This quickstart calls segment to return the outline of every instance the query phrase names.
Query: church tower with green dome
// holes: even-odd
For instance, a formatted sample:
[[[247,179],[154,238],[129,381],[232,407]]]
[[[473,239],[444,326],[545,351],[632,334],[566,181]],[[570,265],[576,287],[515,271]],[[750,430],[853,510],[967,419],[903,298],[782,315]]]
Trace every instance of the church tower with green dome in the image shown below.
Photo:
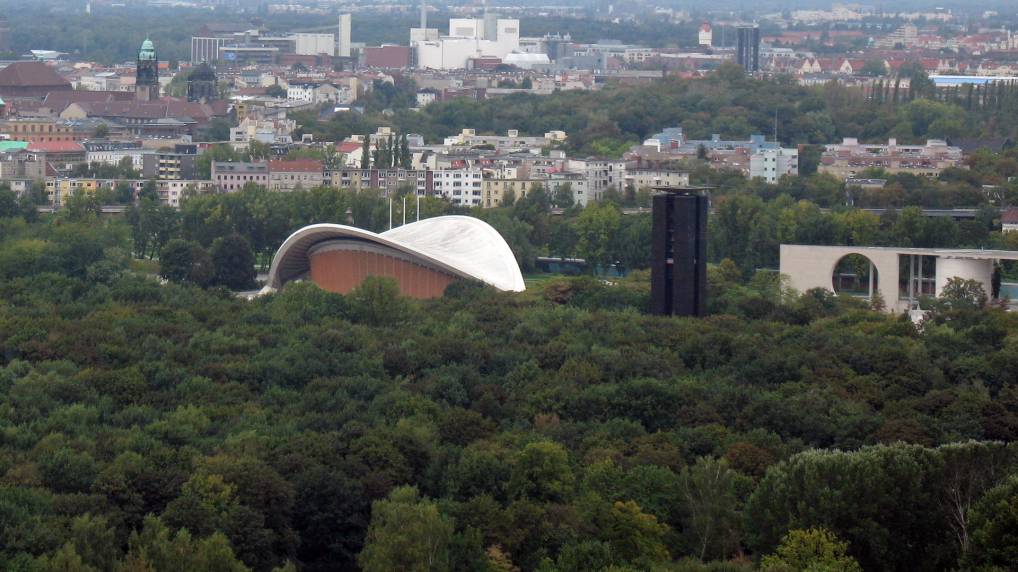
[[[136,99],[140,101],[153,101],[158,100],[159,96],[158,62],[154,45],[151,40],[146,38],[142,45],[138,55],[136,71],[136,88],[135,86]]]

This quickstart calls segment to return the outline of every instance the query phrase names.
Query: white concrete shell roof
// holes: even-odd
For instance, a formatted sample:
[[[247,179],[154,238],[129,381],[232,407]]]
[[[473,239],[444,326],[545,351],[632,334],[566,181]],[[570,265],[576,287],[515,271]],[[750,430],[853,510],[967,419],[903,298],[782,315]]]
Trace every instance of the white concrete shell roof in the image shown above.
[[[441,216],[407,224],[379,234],[350,226],[335,224],[314,224],[298,230],[285,240],[274,256],[269,272],[265,290],[276,290],[287,282],[305,276],[310,269],[309,251],[315,246],[324,242],[343,239],[358,239],[396,250],[459,277],[481,281],[501,290],[518,292],[526,290],[522,275],[514,255],[502,236],[488,224],[476,218],[465,216]]]

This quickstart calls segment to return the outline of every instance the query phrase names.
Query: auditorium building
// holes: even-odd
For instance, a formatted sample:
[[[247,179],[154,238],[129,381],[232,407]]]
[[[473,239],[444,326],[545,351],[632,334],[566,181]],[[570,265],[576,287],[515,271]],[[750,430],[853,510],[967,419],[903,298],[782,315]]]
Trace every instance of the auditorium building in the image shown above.
[[[449,284],[462,280],[480,282],[504,291],[523,291],[525,287],[521,272],[512,251],[499,233],[488,224],[476,218],[464,216],[442,216],[407,224],[382,233],[375,233],[354,227],[336,224],[316,224],[305,227],[292,234],[279,249],[273,259],[264,292],[272,292],[293,280],[309,280],[325,290],[346,295],[369,276],[393,277],[403,295],[423,299],[441,296]]]

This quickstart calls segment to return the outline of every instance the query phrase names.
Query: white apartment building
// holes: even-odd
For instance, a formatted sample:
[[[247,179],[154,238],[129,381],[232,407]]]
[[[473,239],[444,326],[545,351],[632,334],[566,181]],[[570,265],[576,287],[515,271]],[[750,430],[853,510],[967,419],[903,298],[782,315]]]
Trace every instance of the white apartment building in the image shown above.
[[[438,95],[435,91],[431,90],[427,91],[423,90],[417,92],[416,97],[417,107],[424,107],[436,101]]]
[[[798,175],[798,148],[761,148],[750,157],[750,178],[762,178],[766,183],[775,184],[783,175]]]
[[[328,83],[290,83],[287,90],[287,99],[291,101],[295,101],[313,104],[329,103],[344,104],[352,102],[353,99],[351,90],[347,86],[338,87]]]
[[[684,171],[653,169],[626,169],[624,177],[625,187],[632,187],[637,190],[645,188],[662,187],[683,187],[689,185],[689,173]]]
[[[238,126],[230,129],[230,142],[243,145],[255,141],[267,144],[287,144],[292,143],[292,133],[296,128],[296,121],[288,119],[266,120],[254,119],[249,117],[240,122]]]
[[[132,162],[132,168],[140,172],[143,168],[144,155],[153,153],[153,150],[133,149],[119,149],[115,150],[110,150],[90,151],[86,153],[86,162],[90,164],[94,163],[118,166],[124,157],[130,157]]]
[[[466,169],[446,170],[433,171],[433,184],[435,194],[446,198],[454,205],[463,206],[480,206],[482,202],[483,172],[481,168],[470,168]]]
[[[569,159],[567,166],[568,171],[582,174],[587,179],[587,193],[578,201],[585,206],[589,200],[601,200],[605,192],[612,190],[622,193],[624,189],[626,170],[624,161],[611,159],[590,158],[586,159]]]
[[[592,199],[592,192],[590,188],[588,179],[584,175],[577,173],[556,173],[550,175],[545,183],[548,193],[553,197],[563,187],[567,185],[573,195],[574,203],[586,206]]]

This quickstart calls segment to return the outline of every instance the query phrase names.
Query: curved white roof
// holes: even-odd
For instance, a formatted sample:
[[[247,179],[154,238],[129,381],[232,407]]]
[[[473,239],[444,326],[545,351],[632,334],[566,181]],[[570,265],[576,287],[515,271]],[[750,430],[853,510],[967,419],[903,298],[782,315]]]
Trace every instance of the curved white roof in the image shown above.
[[[476,218],[465,216],[442,216],[407,224],[379,234],[350,226],[335,224],[314,224],[298,230],[285,240],[273,258],[266,286],[267,290],[279,289],[285,282],[304,276],[310,269],[308,253],[311,248],[323,242],[339,239],[359,239],[397,250],[458,276],[483,282],[501,290],[518,292],[525,290],[525,285],[514,255],[502,236],[488,224]]]

